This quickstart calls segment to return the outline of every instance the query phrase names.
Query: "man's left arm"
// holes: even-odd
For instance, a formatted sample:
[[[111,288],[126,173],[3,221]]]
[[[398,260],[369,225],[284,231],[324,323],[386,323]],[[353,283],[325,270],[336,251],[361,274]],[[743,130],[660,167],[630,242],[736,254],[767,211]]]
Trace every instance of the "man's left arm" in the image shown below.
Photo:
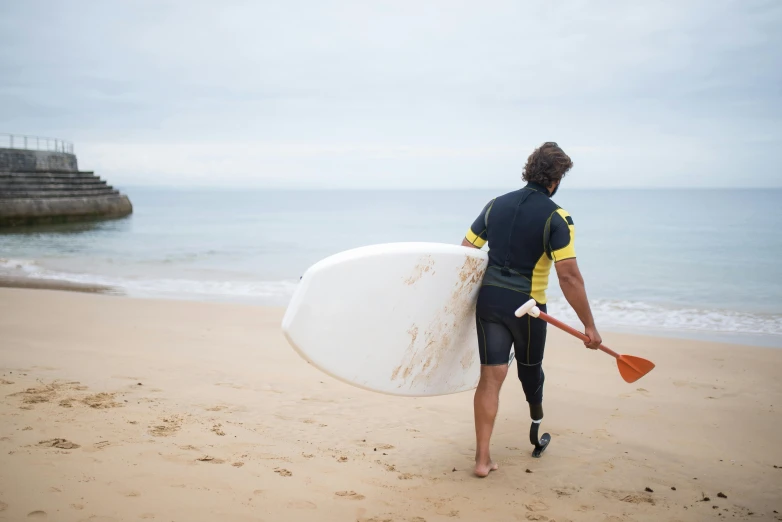
[[[575,229],[572,217],[562,209],[558,209],[551,217],[551,232],[549,246],[552,260],[554,261],[561,289],[567,301],[575,311],[585,328],[585,334],[589,337],[589,341],[584,343],[588,348],[595,349],[601,344],[602,340],[596,328],[586,291],[584,281],[577,263],[574,244],[575,234]]]
[[[488,214],[494,201],[493,199],[485,206],[479,215],[468,229],[466,234],[462,241],[461,245],[467,247],[471,247],[479,249],[485,245],[487,241],[487,230]]]

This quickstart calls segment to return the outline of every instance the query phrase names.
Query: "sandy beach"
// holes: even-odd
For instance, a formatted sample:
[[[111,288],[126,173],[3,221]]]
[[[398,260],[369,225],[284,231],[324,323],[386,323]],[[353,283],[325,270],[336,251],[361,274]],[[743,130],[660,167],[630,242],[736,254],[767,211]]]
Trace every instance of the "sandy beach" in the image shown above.
[[[180,521],[451,521],[455,520],[634,521],[782,520],[782,401],[782,350],[603,333],[606,344],[621,352],[652,359],[658,368],[636,384],[624,383],[608,356],[589,351],[573,339],[552,329],[544,367],[547,375],[543,429],[554,437],[542,459],[530,458],[527,405],[513,371],[503,389],[492,451],[501,468],[483,480],[472,476],[474,441],[471,393],[435,398],[397,398],[361,390],[334,380],[308,365],[287,345],[279,329],[283,309],[223,304],[133,299],[98,294],[28,289],[0,289],[0,520],[113,521],[137,520]]]

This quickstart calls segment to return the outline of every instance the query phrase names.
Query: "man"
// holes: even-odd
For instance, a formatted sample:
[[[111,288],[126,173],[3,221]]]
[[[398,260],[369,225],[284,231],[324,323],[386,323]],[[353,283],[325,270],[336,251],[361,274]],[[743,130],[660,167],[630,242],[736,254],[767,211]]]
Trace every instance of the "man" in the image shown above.
[[[544,379],[542,364],[546,335],[546,321],[528,316],[516,318],[514,311],[532,297],[542,311],[546,312],[546,292],[551,265],[555,266],[562,291],[582,322],[589,340],[585,345],[595,350],[602,342],[593,320],[584,285],[576,260],[574,245],[574,224],[569,214],[550,199],[557,191],[563,177],[572,168],[573,162],[556,143],[546,142],[529,156],[522,177],[528,184],[521,189],[498,197],[488,203],[468,231],[461,245],[476,248],[489,244],[489,262],[476,305],[476,322],[481,365],[480,379],[474,398],[475,427],[477,440],[475,474],[482,478],[499,467],[490,459],[490,440],[498,408],[500,389],[508,370],[511,345],[515,346],[515,354],[518,373],[529,407],[532,421],[531,431],[537,441],[537,428],[543,417],[542,398]]]

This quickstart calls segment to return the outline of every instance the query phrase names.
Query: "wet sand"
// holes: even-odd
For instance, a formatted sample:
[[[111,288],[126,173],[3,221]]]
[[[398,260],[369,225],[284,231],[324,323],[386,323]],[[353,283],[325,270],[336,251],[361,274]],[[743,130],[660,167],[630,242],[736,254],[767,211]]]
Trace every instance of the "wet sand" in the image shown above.
[[[109,286],[93,284],[89,284],[58,280],[0,275],[0,288],[16,288],[46,290],[72,291],[76,292],[95,293],[121,295],[121,290]]]

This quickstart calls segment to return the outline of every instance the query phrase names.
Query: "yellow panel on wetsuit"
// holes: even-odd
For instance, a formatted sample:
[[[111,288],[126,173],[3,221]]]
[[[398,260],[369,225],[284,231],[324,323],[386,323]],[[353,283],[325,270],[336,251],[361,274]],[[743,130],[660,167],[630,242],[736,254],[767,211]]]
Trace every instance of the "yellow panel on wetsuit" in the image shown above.
[[[557,229],[552,222],[552,232],[550,238],[550,246],[552,258],[555,262],[576,257],[574,242],[575,240],[575,229],[572,218],[564,209],[559,208],[556,212],[556,217],[561,219],[553,219],[557,224]]]
[[[545,251],[538,260],[533,271],[531,297],[539,303],[547,302],[546,294],[552,263],[568,259],[575,258],[575,248],[574,244],[575,232],[572,217],[563,209],[557,208],[555,212],[550,216],[546,227],[548,240]]]
[[[488,203],[467,232],[466,239],[478,248],[489,242],[489,263],[483,282],[484,286],[496,286],[521,292],[531,296],[540,304],[545,304],[550,270],[554,262],[575,257],[574,239],[575,231],[571,216],[551,200],[548,191],[540,185],[530,182],[525,188],[497,197]]]
[[[484,207],[481,213],[468,230],[465,237],[469,242],[478,248],[482,248],[487,242],[487,223],[490,210],[494,200],[492,200]]]

